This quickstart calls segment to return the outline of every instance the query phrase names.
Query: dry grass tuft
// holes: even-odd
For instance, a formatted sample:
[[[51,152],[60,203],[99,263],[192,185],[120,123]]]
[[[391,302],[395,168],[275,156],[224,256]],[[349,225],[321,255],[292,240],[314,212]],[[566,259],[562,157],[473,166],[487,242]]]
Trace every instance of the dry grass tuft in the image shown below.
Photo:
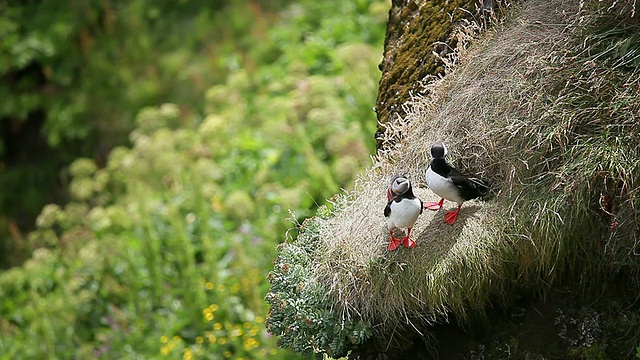
[[[507,24],[490,32],[461,55],[459,63],[443,78],[426,84],[428,97],[415,96],[407,105],[407,117],[386,123],[385,148],[378,155],[373,166],[358,180],[354,191],[336,198],[331,217],[314,219],[323,248],[314,255],[313,280],[324,284],[343,322],[362,321],[371,324],[381,344],[397,344],[405,332],[415,332],[428,336],[429,325],[448,321],[451,314],[460,320],[481,316],[488,306],[505,304],[526,292],[542,291],[554,282],[565,280],[578,281],[586,287],[616,271],[638,271],[640,264],[639,220],[640,162],[640,68],[631,61],[623,65],[611,53],[638,51],[632,47],[611,49],[613,43],[625,44],[623,34],[638,32],[637,22],[629,21],[622,30],[597,27],[608,14],[606,2],[556,1],[523,2]],[[455,225],[444,224],[444,211],[422,213],[413,231],[419,246],[387,253],[388,236],[383,215],[386,185],[393,174],[406,174],[416,184],[423,184],[431,144],[439,139],[447,142],[453,164],[489,181],[493,191],[491,200],[466,202]],[[440,199],[423,185],[414,190],[424,202]],[[627,1],[627,16],[632,15]]]

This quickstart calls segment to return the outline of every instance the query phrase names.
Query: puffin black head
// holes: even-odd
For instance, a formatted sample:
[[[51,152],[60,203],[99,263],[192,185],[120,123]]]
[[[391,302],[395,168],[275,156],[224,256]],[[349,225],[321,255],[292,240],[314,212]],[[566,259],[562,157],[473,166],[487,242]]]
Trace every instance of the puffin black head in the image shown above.
[[[401,195],[405,193],[410,189],[411,185],[408,179],[404,176],[400,175],[395,175],[391,180],[390,188],[394,195]]]
[[[444,159],[447,154],[447,150],[445,145],[441,142],[437,142],[432,145],[431,150],[431,156],[435,159]]]

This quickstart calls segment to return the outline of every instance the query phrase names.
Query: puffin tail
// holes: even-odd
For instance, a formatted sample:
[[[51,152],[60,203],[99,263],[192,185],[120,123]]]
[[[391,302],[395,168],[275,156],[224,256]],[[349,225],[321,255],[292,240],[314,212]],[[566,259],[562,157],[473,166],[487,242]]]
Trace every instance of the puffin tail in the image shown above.
[[[477,178],[469,178],[469,181],[474,184],[478,192],[479,196],[479,197],[483,197],[489,193],[490,189],[488,185],[485,181]]]

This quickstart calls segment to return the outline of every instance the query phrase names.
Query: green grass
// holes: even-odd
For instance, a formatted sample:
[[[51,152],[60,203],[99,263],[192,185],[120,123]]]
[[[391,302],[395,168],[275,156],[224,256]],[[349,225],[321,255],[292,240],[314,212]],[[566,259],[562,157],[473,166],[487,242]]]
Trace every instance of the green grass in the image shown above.
[[[385,149],[379,153],[376,163],[356,183],[355,190],[336,198],[331,216],[311,219],[320,245],[311,254],[308,278],[323,285],[326,310],[339,314],[344,326],[363,321],[372,332],[372,340],[383,349],[389,346],[401,347],[405,337],[420,333],[428,341],[431,326],[454,319],[462,322],[483,317],[488,308],[507,305],[525,294],[542,293],[565,281],[585,290],[605,285],[609,277],[620,272],[633,280],[640,271],[640,259],[637,254],[640,223],[636,216],[639,207],[640,171],[640,129],[637,124],[640,70],[633,66],[620,67],[620,59],[611,56],[611,46],[626,44],[623,36],[603,50],[601,42],[584,42],[584,38],[635,34],[639,29],[634,22],[622,24],[626,31],[612,31],[601,25],[610,19],[630,16],[593,8],[595,1],[580,9],[578,3],[522,4],[509,22],[489,32],[468,49],[461,51],[460,62],[443,79],[427,85],[429,96],[410,99],[406,118],[387,125]],[[395,173],[406,173],[415,184],[422,182],[429,160],[429,148],[438,139],[449,144],[453,164],[488,180],[494,193],[488,202],[466,202],[455,226],[444,225],[442,212],[424,212],[413,230],[419,247],[387,253],[388,235],[384,228],[385,189],[389,178]],[[438,200],[427,188],[418,188],[415,193],[425,201]]]

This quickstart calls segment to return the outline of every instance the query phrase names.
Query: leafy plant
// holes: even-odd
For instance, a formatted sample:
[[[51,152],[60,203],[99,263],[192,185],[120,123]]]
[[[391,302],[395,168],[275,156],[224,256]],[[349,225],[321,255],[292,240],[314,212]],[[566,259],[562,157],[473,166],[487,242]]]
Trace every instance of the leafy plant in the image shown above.
[[[57,357],[64,358],[172,358],[235,359],[298,358],[296,354],[276,348],[275,340],[263,327],[267,310],[263,299],[269,287],[266,278],[277,244],[292,225],[285,216],[290,208],[301,218],[314,213],[319,203],[343,187],[351,187],[358,171],[368,163],[373,144],[374,113],[370,110],[375,97],[377,71],[384,21],[368,19],[367,6],[335,6],[345,12],[334,15],[346,22],[359,20],[330,47],[323,48],[322,63],[304,65],[298,58],[318,50],[300,38],[280,44],[274,40],[288,32],[301,33],[288,22],[302,15],[297,26],[333,13],[316,14],[305,7],[312,1],[296,5],[280,24],[267,32],[245,65],[235,53],[228,52],[229,72],[222,83],[210,87],[203,96],[205,112],[200,119],[174,103],[140,109],[135,119],[135,129],[128,134],[131,145],[114,147],[103,165],[91,158],[79,158],[68,167],[70,203],[44,206],[37,219],[37,230],[27,236],[35,255],[22,266],[0,273],[0,297],[11,300],[0,305],[0,359]],[[331,35],[333,22],[316,21],[304,30]],[[371,31],[377,34],[369,44],[361,41]],[[353,334],[364,338],[366,331],[353,327]]]
[[[0,178],[0,224],[0,267],[20,264],[26,254],[16,244],[22,242],[21,235],[33,229],[33,222],[42,206],[51,202],[63,203],[67,201],[66,177],[59,172],[78,157],[96,158],[102,167],[109,151],[115,146],[127,144],[127,135],[135,128],[135,116],[141,108],[171,102],[180,108],[180,122],[189,123],[202,116],[204,105],[203,93],[214,83],[223,84],[229,71],[236,69],[257,40],[274,22],[278,8],[287,4],[287,0],[266,2],[253,0],[208,2],[203,0],[161,3],[145,0],[107,1],[54,1],[43,2],[7,2],[0,4],[0,79]]]
[[[301,232],[293,243],[279,244],[277,257],[274,263],[274,269],[269,275],[271,287],[266,299],[270,307],[269,316],[266,323],[266,328],[271,334],[279,336],[278,345],[284,348],[289,348],[304,355],[321,354],[332,356],[344,356],[351,349],[363,343],[373,334],[369,325],[361,321],[353,321],[343,318],[335,311],[332,300],[324,284],[313,277],[312,267],[316,265],[312,259],[323,254],[318,249],[322,243],[314,229],[314,219],[303,224]]]

